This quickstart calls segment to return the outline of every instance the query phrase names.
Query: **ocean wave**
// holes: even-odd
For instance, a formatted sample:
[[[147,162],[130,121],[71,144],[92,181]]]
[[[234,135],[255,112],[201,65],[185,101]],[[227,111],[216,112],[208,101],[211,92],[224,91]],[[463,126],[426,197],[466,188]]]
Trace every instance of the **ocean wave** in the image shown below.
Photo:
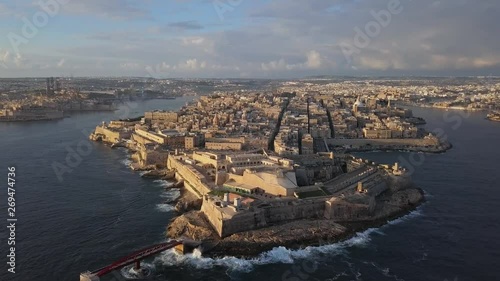
[[[238,258],[229,256],[221,258],[217,258],[203,257],[200,251],[197,249],[191,254],[182,255],[173,250],[166,251],[161,255],[156,258],[156,261],[167,266],[190,266],[197,269],[210,269],[219,266],[225,267],[232,271],[246,273],[253,271],[256,266],[272,264],[292,264],[298,261],[308,259],[317,255],[325,255],[323,254],[338,255],[345,254],[347,248],[354,247],[365,247],[370,241],[370,234],[376,231],[376,229],[369,229],[365,231],[358,233],[350,239],[338,243],[320,246],[310,246],[303,249],[294,250],[281,246],[265,252],[254,258]]]
[[[162,204],[158,204],[156,205],[156,209],[161,212],[170,212],[175,210],[175,207],[169,204],[163,203]]]
[[[147,276],[142,276],[141,274],[137,274],[134,270],[134,265],[130,265],[132,266],[127,266],[123,267],[120,271],[121,276],[127,279],[127,280],[142,279]],[[144,263],[146,262],[141,262],[141,268],[146,270],[150,272],[148,276],[151,276],[155,269],[155,268],[154,264]],[[114,276],[117,277],[119,276]]]
[[[128,158],[125,159],[120,161],[120,163],[121,163],[126,166],[129,167],[130,167],[130,166],[132,163],[132,161]]]
[[[160,196],[161,197],[167,200],[165,201],[167,202],[172,202],[176,200],[181,196],[181,192],[180,189],[170,189],[170,190],[162,192]]]
[[[423,205],[422,205],[417,208],[417,209],[406,215],[397,219],[393,220],[388,222],[387,225],[396,225],[414,218],[418,217],[423,216],[423,211],[422,209]]]
[[[242,272],[250,272],[254,269],[251,260],[242,259],[234,257],[214,258],[203,257],[200,251],[197,249],[191,254],[187,254],[183,255],[176,252],[176,251],[172,249],[165,252],[161,255],[157,257],[155,261],[159,262],[164,265],[168,266],[172,266],[187,265],[193,267],[197,269],[210,269],[216,266],[223,266],[235,270]]]
[[[380,228],[370,228],[362,232],[359,232],[351,238],[344,241],[318,246],[309,246],[305,248],[296,250],[287,248],[282,246],[273,248],[272,250],[265,252],[254,258],[239,258],[228,256],[221,258],[217,258],[203,257],[201,252],[197,249],[191,254],[182,255],[173,250],[166,251],[160,256],[155,261],[167,266],[190,266],[197,269],[209,269],[219,266],[225,267],[232,271],[246,273],[253,271],[256,266],[272,264],[292,264],[302,260],[307,260],[318,256],[331,255],[337,256],[342,255],[347,255],[350,248],[354,247],[363,248],[368,246],[371,241],[372,234],[385,235],[381,230],[384,226]],[[394,225],[423,215],[421,207],[405,216],[387,223],[390,225]],[[355,277],[359,278],[358,273]]]
[[[154,180],[153,182],[164,188],[168,188],[172,187],[175,183],[170,181],[164,180]]]

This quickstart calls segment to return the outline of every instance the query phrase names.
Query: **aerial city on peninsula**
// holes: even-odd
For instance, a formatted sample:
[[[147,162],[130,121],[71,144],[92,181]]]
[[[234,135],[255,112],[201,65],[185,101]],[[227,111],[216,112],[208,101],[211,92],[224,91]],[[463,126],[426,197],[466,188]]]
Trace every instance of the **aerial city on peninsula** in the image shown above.
[[[495,1],[316,0],[228,1],[42,0],[36,3],[24,0],[0,3],[0,145],[0,154],[4,224],[0,237],[6,247],[0,280],[31,281],[219,280],[224,281],[388,280],[421,281],[499,280],[498,227],[500,112],[500,60],[498,32],[500,5]]]
[[[105,120],[96,126],[88,139],[116,148],[121,147],[128,149],[131,161],[130,169],[141,172],[143,178],[168,180],[172,182],[166,189],[180,189],[182,194],[174,203],[178,215],[167,227],[166,238],[184,242],[176,248],[182,253],[198,249],[208,255],[256,255],[279,246],[315,245],[320,241],[338,242],[364,229],[380,225],[388,220],[407,214],[425,201],[424,192],[412,182],[411,175],[401,163],[377,163],[369,159],[352,156],[351,152],[400,151],[444,153],[453,145],[438,133],[424,130],[425,119],[416,115],[406,106],[431,107],[447,110],[480,111],[490,120],[498,122],[500,79],[491,77],[378,79],[332,78],[321,77],[289,80],[240,80],[121,78],[85,78],[3,79],[1,122],[21,122],[62,119],[78,112],[115,111],[136,101],[190,97],[189,101],[177,111],[167,111],[160,108],[134,115],[129,110],[121,119]],[[87,272],[81,274],[81,280],[96,280],[101,272]],[[148,273],[137,259],[133,271],[140,275]],[[54,173],[62,175],[67,167],[54,165]]]
[[[377,163],[369,159],[352,156],[351,152],[400,151],[444,153],[453,145],[437,132],[424,130],[425,119],[416,115],[406,106],[433,107],[443,110],[462,110],[483,112],[485,118],[495,121],[499,107],[500,80],[490,77],[476,77],[449,79],[428,78],[384,79],[324,78],[326,77],[293,80],[186,80],[138,78],[61,78],[5,80],[2,96],[4,102],[2,120],[7,122],[58,119],[82,111],[114,111],[121,107],[128,108],[133,101],[189,97],[189,101],[177,111],[158,109],[114,119],[97,124],[88,139],[116,148],[127,148],[131,160],[130,169],[141,172],[143,178],[168,180],[173,183],[165,189],[180,189],[182,195],[174,202],[178,216],[167,226],[166,239],[186,240],[178,250],[185,254],[188,249],[198,248],[206,255],[256,255],[278,246],[315,245],[321,238],[333,243],[351,236],[361,230],[380,225],[388,220],[408,213],[425,201],[424,192],[412,182],[411,175],[401,163]],[[94,280],[100,273],[82,273],[81,280]],[[64,174],[67,167],[54,165],[55,174]],[[146,274],[138,262],[135,269],[138,274]]]

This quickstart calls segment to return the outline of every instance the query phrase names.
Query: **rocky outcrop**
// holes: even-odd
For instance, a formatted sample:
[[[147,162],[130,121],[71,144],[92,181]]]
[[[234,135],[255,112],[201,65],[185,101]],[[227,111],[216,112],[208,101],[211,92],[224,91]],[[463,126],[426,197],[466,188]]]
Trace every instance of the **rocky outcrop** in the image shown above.
[[[159,170],[152,170],[147,172],[142,175],[143,178],[156,179],[171,180],[175,178],[175,171],[170,170],[166,169],[161,169]]]
[[[386,194],[377,200],[377,204],[373,220],[388,220],[405,214],[414,209],[423,202],[425,201],[424,193],[421,189],[411,188],[394,192],[390,192]]]
[[[277,246],[285,246],[291,248],[295,248],[318,244],[322,241],[337,241],[343,238],[347,237],[348,229],[345,227],[330,220],[302,220],[287,223],[262,229],[238,233],[222,239],[217,236],[204,217],[203,213],[197,211],[193,211],[185,214],[173,220],[169,226],[167,232],[168,236],[174,238],[184,238],[201,241],[204,246],[204,251],[214,255],[251,256],[271,249]]]
[[[203,200],[197,197],[186,189],[182,187],[181,191],[181,195],[177,202],[175,206],[175,210],[180,213],[185,213],[190,211],[199,210],[201,209],[202,201]]]
[[[391,205],[395,205],[399,207],[404,208],[408,206],[413,206],[419,203],[423,198],[424,197],[421,190],[415,189],[406,189],[394,193],[390,196],[390,200],[386,203]]]
[[[181,238],[190,239],[202,242],[202,249],[211,255],[220,256],[230,255],[235,256],[252,256],[279,246],[284,246],[290,248],[296,248],[326,243],[331,244],[353,236],[358,232],[369,228],[381,226],[390,220],[404,215],[414,209],[425,200],[422,190],[415,188],[400,188],[387,191],[376,199],[376,206],[371,217],[360,217],[352,221],[336,222],[332,220],[323,219],[291,221],[260,229],[236,233],[221,239],[212,228],[204,214],[199,211],[191,211],[173,220],[167,229],[167,235],[172,238]]]
[[[167,236],[174,238],[188,238],[193,240],[202,241],[213,239],[218,239],[205,219],[203,213],[196,211],[191,211],[180,216],[172,220],[170,224],[167,229]]]
[[[210,252],[215,255],[226,255],[239,256],[256,255],[262,252],[270,250],[278,246],[284,246],[288,248],[300,248],[312,245],[322,244],[322,241],[338,241],[348,236],[348,229],[345,227],[330,220],[300,220],[262,229],[238,233],[232,235],[220,240],[219,244]]]

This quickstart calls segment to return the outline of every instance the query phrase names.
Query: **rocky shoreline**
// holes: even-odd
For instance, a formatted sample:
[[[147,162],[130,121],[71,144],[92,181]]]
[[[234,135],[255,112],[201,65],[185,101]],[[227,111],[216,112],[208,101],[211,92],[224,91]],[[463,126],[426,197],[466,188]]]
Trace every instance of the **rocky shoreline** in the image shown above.
[[[425,201],[424,192],[418,188],[409,188],[404,190],[394,191],[389,191],[377,198],[377,205],[374,215],[367,220],[344,222],[336,222],[325,219],[303,220],[293,221],[261,229],[237,233],[224,238],[219,238],[214,232],[201,211],[190,211],[172,220],[167,229],[167,237],[172,238],[183,238],[202,242],[201,251],[206,255],[216,257],[228,256],[251,257],[280,246],[293,249],[337,243],[353,237],[358,233],[371,228],[380,227],[390,221],[403,216],[414,210]]]

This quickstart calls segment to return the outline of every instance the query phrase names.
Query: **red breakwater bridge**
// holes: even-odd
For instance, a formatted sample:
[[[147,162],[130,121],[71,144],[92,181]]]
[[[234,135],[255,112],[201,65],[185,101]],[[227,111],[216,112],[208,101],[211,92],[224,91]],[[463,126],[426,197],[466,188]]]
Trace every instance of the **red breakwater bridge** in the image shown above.
[[[80,274],[80,281],[99,281],[101,277],[114,271],[131,264],[135,264],[134,268],[136,272],[140,272],[141,270],[140,264],[141,260],[161,252],[172,248],[176,248],[178,250],[183,253],[185,252],[185,246],[183,241],[177,240],[173,240],[168,242],[152,246],[129,255],[109,265],[97,270],[90,272],[90,271]]]

